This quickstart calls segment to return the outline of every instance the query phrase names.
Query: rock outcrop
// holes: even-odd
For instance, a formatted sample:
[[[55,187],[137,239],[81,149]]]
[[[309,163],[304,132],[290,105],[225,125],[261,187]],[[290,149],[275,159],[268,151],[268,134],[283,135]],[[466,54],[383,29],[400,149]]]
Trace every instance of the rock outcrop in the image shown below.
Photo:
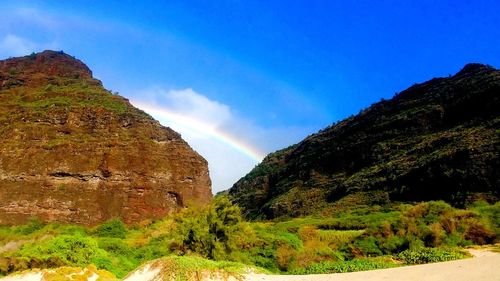
[[[228,192],[250,218],[260,217],[269,218],[284,216],[299,216],[338,209],[350,204],[383,204],[395,201],[410,201],[443,200],[459,205],[478,198],[497,201],[500,197],[500,71],[489,66],[478,64],[468,64],[454,76],[434,79],[411,87],[389,100],[382,100],[357,114],[308,137],[296,145],[268,155],[261,164],[240,180]]]
[[[161,217],[189,203],[204,204],[210,201],[212,194],[207,162],[184,141],[179,134],[168,128],[162,126],[148,115],[130,104],[127,100],[104,89],[100,81],[93,78],[90,69],[80,61],[62,52],[46,51],[37,54],[0,61],[0,224],[22,224],[34,216],[46,221],[68,222],[87,225],[92,225],[114,218],[121,218],[128,224]]]

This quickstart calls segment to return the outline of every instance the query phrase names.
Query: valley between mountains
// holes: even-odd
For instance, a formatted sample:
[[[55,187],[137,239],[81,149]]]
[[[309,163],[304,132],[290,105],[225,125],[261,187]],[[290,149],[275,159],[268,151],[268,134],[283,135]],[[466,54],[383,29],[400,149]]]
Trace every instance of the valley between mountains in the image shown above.
[[[310,135],[298,143],[272,153],[228,190],[213,196],[207,161],[173,130],[130,104],[127,99],[106,89],[83,62],[63,52],[47,51],[0,61],[0,274],[7,280],[348,280],[433,280],[500,280],[500,270],[496,265],[500,259],[500,71],[491,66],[475,63],[467,64],[455,74],[414,85],[351,116]]]

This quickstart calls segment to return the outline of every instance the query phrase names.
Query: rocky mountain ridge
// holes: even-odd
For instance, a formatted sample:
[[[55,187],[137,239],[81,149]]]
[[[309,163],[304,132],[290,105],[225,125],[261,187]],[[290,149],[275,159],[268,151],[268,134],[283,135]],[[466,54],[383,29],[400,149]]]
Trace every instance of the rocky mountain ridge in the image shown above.
[[[339,122],[312,135],[295,145],[268,155],[264,160],[230,189],[229,193],[250,218],[272,218],[284,216],[299,216],[322,212],[333,212],[346,206],[360,204],[383,204],[395,201],[445,200],[460,205],[478,198],[495,201],[500,197],[500,71],[483,64],[468,64],[455,75],[445,78],[436,78],[424,83],[414,85],[391,99],[378,102],[356,115]]]

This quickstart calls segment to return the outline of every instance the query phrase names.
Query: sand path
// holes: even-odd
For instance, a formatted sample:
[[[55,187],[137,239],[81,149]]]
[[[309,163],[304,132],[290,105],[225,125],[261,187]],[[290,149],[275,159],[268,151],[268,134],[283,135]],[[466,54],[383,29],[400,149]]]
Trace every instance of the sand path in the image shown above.
[[[310,281],[391,281],[438,281],[500,281],[500,253],[482,250],[469,250],[475,257],[460,260],[445,262],[385,269],[359,272],[328,274],[306,275],[273,275],[253,274],[246,276],[246,280],[251,281],[297,281],[301,280]]]

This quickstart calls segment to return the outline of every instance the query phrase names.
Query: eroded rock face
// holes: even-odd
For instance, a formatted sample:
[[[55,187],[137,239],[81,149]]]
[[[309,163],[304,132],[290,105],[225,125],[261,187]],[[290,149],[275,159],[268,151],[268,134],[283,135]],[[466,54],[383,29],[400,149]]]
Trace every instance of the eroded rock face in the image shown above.
[[[145,113],[133,107],[127,100],[104,89],[83,63],[61,52],[47,51],[30,56],[0,61],[0,178],[0,224],[16,224],[25,222],[34,216],[44,220],[92,225],[114,218],[122,218],[127,224],[161,217],[191,202],[195,204],[206,204],[211,198],[211,185],[206,161],[198,154],[174,131],[161,125]]]

